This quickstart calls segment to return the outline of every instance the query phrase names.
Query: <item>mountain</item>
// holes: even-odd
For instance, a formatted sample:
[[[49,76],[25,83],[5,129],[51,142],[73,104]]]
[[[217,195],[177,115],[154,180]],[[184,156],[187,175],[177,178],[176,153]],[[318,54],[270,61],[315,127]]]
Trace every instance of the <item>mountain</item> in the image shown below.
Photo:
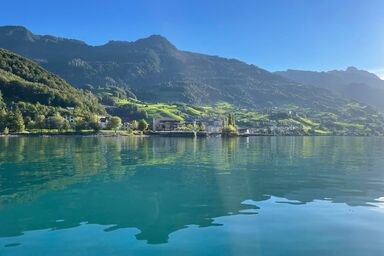
[[[272,119],[282,125],[294,125],[315,132],[333,132],[337,134],[382,134],[384,121],[382,115],[370,107],[336,94],[327,89],[296,82],[260,68],[237,60],[184,51],[180,50],[161,35],[154,35],[131,42],[121,41],[111,41],[101,46],[91,46],[82,41],[46,35],[35,35],[24,27],[14,26],[0,27],[0,47],[8,49],[33,60],[48,70],[62,77],[76,87],[84,89],[90,96],[93,91],[108,105],[115,105],[112,110],[121,107],[124,114],[128,111],[140,112],[140,116],[162,116],[198,119],[203,118],[219,118],[226,112],[233,112],[242,119],[239,123],[254,125],[261,119]],[[57,82],[43,82],[44,88],[55,90],[54,95],[46,104],[58,104],[62,106],[78,104],[90,109],[98,104],[88,104],[86,100],[76,100],[84,96],[83,92],[76,91],[59,78],[45,71],[46,76],[56,81],[69,93],[59,93],[54,86]],[[23,100],[37,101],[38,94],[22,93],[12,94],[15,99],[24,96]],[[28,74],[35,74],[28,68],[23,68],[22,80],[41,85],[41,80],[29,80]],[[10,98],[5,90],[4,95]],[[216,114],[211,113],[214,108]],[[42,101],[46,97],[40,97]]]
[[[296,70],[291,70],[276,72],[274,73],[283,77],[299,83],[310,85],[331,90],[334,92],[349,98],[351,98],[366,104],[373,106],[382,111],[384,111],[384,81],[374,74],[363,70],[360,70],[354,67],[350,67],[345,70],[336,70],[325,72],[304,71]]]
[[[348,99],[336,97],[327,90],[319,89],[297,83],[252,65],[236,60],[183,51],[179,50],[165,38],[159,35],[155,35],[132,42],[118,41],[112,41],[100,46],[91,46],[79,40],[65,39],[60,37],[35,35],[24,27],[12,26],[0,27],[0,46],[11,50],[34,60],[52,72],[57,74],[79,88],[94,88],[116,86],[133,93],[141,100],[152,102],[181,102],[197,104],[213,104],[219,102],[228,102],[237,106],[258,107],[271,107],[289,105],[326,110],[348,104]]]
[[[20,103],[59,108],[73,107],[82,112],[89,112],[100,113],[104,112],[103,108],[92,94],[83,92],[73,87],[59,77],[47,71],[32,61],[7,50],[0,48],[0,91],[5,103],[9,106]]]

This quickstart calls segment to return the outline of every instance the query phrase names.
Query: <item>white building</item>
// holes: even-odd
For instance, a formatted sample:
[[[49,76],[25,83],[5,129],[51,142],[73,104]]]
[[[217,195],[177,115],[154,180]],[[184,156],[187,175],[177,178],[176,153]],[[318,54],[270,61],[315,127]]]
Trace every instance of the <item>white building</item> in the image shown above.
[[[123,123],[120,129],[123,130],[130,130],[131,128],[131,124],[128,122],[123,122]]]
[[[65,115],[64,118],[67,122],[72,123],[76,122],[75,121],[75,117],[72,115]]]
[[[153,131],[176,131],[178,127],[182,126],[181,125],[181,122],[178,120],[170,118],[158,118],[160,119],[154,118],[153,121]]]
[[[101,129],[106,129],[108,125],[109,121],[108,122],[108,117],[104,116],[99,116],[99,123],[101,127]]]

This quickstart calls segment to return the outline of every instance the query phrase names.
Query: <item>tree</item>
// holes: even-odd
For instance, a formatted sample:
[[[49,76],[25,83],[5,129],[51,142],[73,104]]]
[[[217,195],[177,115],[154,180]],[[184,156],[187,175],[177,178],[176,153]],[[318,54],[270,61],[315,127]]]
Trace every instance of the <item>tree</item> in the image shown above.
[[[64,120],[62,127],[63,130],[67,131],[71,128],[70,123],[66,120]]]
[[[138,123],[138,129],[142,131],[146,130],[148,127],[148,123],[143,119],[141,119]]]
[[[101,130],[101,124],[99,123],[99,119],[97,115],[91,115],[93,114],[86,116],[85,120],[85,124],[86,128],[90,129],[96,132]]]
[[[102,127],[101,126],[99,122],[92,121],[88,123],[87,122],[87,127],[92,130],[96,132],[100,131]]]
[[[56,129],[61,130],[63,126],[65,119],[58,114],[53,115],[55,116],[51,116],[46,119],[46,123],[49,129]]]
[[[225,137],[229,137],[238,136],[239,134],[239,133],[236,127],[232,125],[229,125],[222,128],[222,136]]]
[[[223,117],[222,123],[222,127],[224,127],[228,125],[228,122],[227,117]]]
[[[8,112],[6,120],[6,127],[10,128],[9,129],[9,131],[16,132],[20,132],[24,131],[25,127],[23,117],[19,109],[16,109],[16,110]]]
[[[111,117],[108,123],[107,128],[110,129],[114,129],[115,131],[115,133],[117,129],[121,127],[122,123],[121,118],[116,116],[112,116],[114,117]]]
[[[35,118],[35,128],[40,129],[42,132],[42,129],[46,128],[45,127],[45,116],[43,115],[37,115]]]
[[[24,131],[25,127],[24,120],[22,114],[19,109],[16,109],[14,113],[15,121],[14,119],[15,123],[15,130],[16,132],[20,132]]]
[[[235,124],[235,120],[233,112],[228,115],[228,118],[224,117],[223,121],[222,132],[222,136],[227,137],[237,136],[239,135],[238,130]]]
[[[75,123],[74,127],[76,131],[80,131],[86,129],[87,127],[87,123],[81,118],[79,117],[75,119]]]
[[[7,111],[6,113],[5,109],[0,109],[0,130],[4,130],[7,125]]]
[[[231,112],[228,116],[228,125],[235,126],[235,120],[233,112],[232,114]]]
[[[26,125],[26,128],[29,129],[34,129],[36,126],[36,122],[32,120],[29,120]]]
[[[5,135],[8,135],[9,133],[9,128],[7,127],[5,127],[3,131],[4,136]]]

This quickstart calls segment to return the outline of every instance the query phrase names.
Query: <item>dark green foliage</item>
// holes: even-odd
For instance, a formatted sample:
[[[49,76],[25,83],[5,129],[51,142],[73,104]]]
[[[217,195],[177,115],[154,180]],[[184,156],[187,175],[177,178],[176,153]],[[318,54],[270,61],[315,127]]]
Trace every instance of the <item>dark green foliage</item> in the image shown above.
[[[137,105],[133,104],[127,104],[112,108],[108,108],[107,111],[110,115],[113,115],[121,117],[124,121],[146,119],[148,118],[147,112],[142,110],[138,109]]]
[[[45,128],[46,124],[45,120],[45,116],[43,115],[37,115],[34,122],[35,122],[33,127],[30,128],[34,129],[32,128],[38,129],[42,130],[41,129]]]
[[[228,125],[231,126],[235,126],[235,118],[233,113],[230,113],[228,116]]]
[[[75,124],[73,124],[73,128],[77,131],[86,130],[92,130],[96,132],[100,131],[101,130],[101,126],[96,115],[90,114],[83,118],[77,118],[75,122]]]
[[[29,129],[51,129],[66,130],[72,127],[64,118],[64,116],[72,116],[83,120],[85,128],[96,130],[100,129],[97,118],[87,118],[95,113],[105,113],[104,109],[98,102],[97,98],[90,91],[84,92],[76,89],[57,76],[45,70],[35,63],[6,50],[0,49],[0,109],[7,114],[0,115],[0,131],[8,126],[10,132],[19,132],[24,130],[25,126]]]
[[[6,105],[3,98],[1,90],[0,91],[0,110],[7,108],[6,107]]]
[[[10,132],[20,132],[24,131],[25,127],[23,117],[19,109],[15,109],[17,110],[10,111],[6,114],[5,119],[5,127],[7,127],[8,128]]]
[[[113,129],[115,130],[119,128],[120,126],[121,128],[122,123],[121,119],[119,117],[115,116],[114,116],[110,118],[108,124],[108,129]]]
[[[138,130],[144,131],[147,130],[148,126],[148,124],[144,119],[140,119],[142,120],[139,120],[138,125]]]
[[[84,125],[86,126],[82,129],[89,129],[94,131],[98,131],[101,130],[101,126],[99,122],[98,117],[96,115],[90,114],[89,116],[88,114],[84,120]]]
[[[7,124],[7,113],[5,109],[0,109],[0,132],[4,130],[6,128]]]
[[[31,61],[6,50],[0,48],[0,89],[6,101],[10,102],[12,101],[17,102],[21,101],[33,103],[34,104],[39,103],[47,106],[64,107],[76,107],[85,111],[92,112],[103,112],[103,108],[98,103],[96,98],[89,92],[82,92],[74,88],[57,76],[45,70],[38,65]]]
[[[46,121],[46,127],[49,129],[56,129],[60,130],[64,128],[65,119],[58,114],[56,114],[52,116],[46,118],[45,123]]]

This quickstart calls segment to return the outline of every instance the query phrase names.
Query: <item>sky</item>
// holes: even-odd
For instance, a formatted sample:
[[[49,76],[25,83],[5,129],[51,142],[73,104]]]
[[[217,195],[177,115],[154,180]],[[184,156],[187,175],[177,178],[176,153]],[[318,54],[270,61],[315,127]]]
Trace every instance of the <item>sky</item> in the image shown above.
[[[80,39],[92,45],[99,45],[111,40],[123,40],[132,41],[154,34],[160,34],[164,36],[180,49],[238,59],[272,71],[291,69],[314,70],[320,71],[338,69],[344,69],[349,66],[353,66],[375,72],[384,78],[384,0],[227,0],[55,0],[13,0],[1,2],[0,25],[23,25],[36,34],[49,34],[64,37]]]

